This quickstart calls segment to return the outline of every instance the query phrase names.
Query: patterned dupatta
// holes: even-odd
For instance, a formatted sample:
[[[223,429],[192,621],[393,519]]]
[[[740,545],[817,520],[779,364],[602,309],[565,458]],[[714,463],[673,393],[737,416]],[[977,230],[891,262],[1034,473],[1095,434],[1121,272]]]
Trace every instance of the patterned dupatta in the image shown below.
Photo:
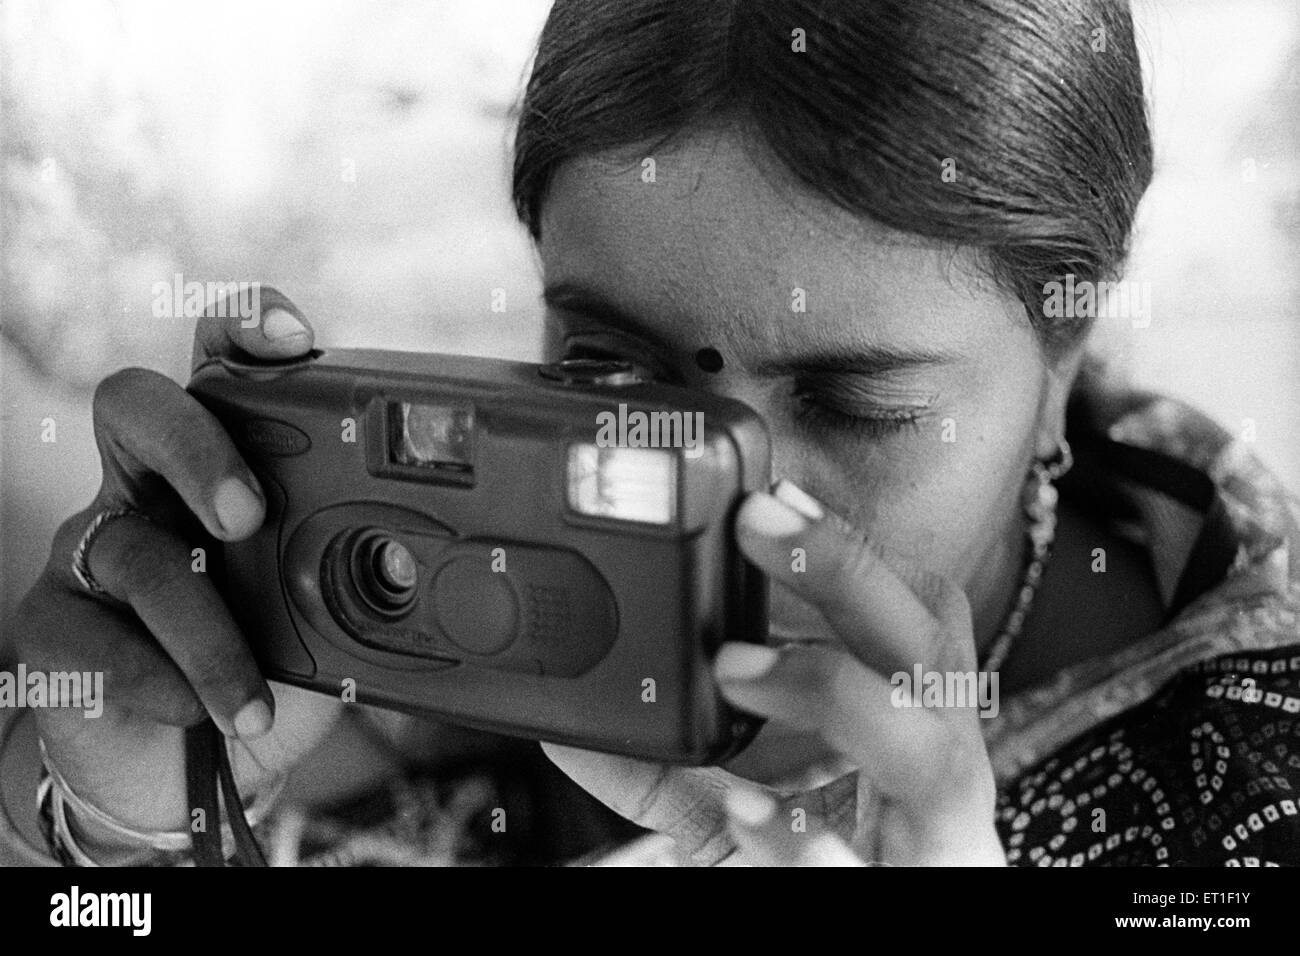
[[[1176,674],[1196,664],[1237,652],[1264,651],[1300,642],[1300,518],[1295,503],[1249,449],[1249,445],[1183,402],[1139,392],[1109,392],[1087,383],[1072,395],[1067,434],[1075,452],[1076,468],[1060,481],[1061,494],[1074,496],[1112,518],[1117,531],[1147,547],[1168,615],[1163,627],[1118,653],[1063,668],[1051,679],[1003,701],[999,715],[982,723],[996,777],[1000,785],[1048,756],[1069,741],[1148,699]],[[1300,698],[1288,697],[1269,702],[1289,713],[1300,713]]]

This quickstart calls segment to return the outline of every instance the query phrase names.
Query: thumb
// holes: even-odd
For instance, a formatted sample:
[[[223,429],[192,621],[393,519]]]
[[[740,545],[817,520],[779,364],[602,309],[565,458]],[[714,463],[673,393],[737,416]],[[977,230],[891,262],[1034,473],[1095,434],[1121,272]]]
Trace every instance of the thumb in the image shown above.
[[[729,789],[739,784],[739,778],[716,767],[690,768],[668,766],[547,743],[541,747],[549,759],[576,783],[615,812],[639,825],[673,837],[677,851],[691,864],[707,866],[715,864],[733,852],[735,846],[727,830],[725,798]]]
[[[275,288],[254,283],[230,290],[207,305],[203,316],[197,320],[191,368],[196,368],[207,359],[219,356],[238,356],[240,351],[257,359],[281,361],[306,355],[314,345],[314,332],[298,307]]]

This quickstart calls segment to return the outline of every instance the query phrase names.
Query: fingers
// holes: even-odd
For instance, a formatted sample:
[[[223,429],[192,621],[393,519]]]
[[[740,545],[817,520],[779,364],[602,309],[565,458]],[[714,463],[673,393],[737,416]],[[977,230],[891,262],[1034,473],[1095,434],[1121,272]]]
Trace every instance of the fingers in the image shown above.
[[[793,646],[780,650],[742,643],[723,644],[715,663],[715,676],[722,694],[737,707],[791,726],[816,732],[833,748],[848,757],[881,795],[894,803],[916,859],[995,858],[996,836],[989,837],[995,793],[993,775],[976,721],[953,718],[979,705],[973,692],[961,706],[924,707],[916,703],[910,687],[888,681],[842,649]]]
[[[576,783],[615,812],[639,825],[672,836],[680,852],[696,864],[711,865],[726,857],[734,848],[727,833],[723,801],[726,792],[738,779],[717,768],[681,768],[655,764],[543,742],[542,747],[548,758]]]
[[[239,738],[231,742],[230,753],[233,772],[237,781],[247,781],[256,790],[277,775],[279,769],[293,766],[314,742],[321,740],[349,706],[337,696],[332,696],[277,682],[268,682],[274,701],[274,732],[254,738]]]
[[[266,733],[273,720],[273,699],[236,625],[206,574],[193,570],[191,546],[159,524],[130,515],[114,517],[101,527],[88,553],[90,573],[109,594],[132,606],[140,624],[117,619],[113,610],[76,587],[70,599],[57,602],[86,621],[68,637],[80,646],[69,652],[69,659],[99,659],[113,679],[116,702],[167,723],[189,723],[205,709],[225,734],[253,739]],[[108,378],[97,388],[94,401],[95,430],[103,461],[104,485],[93,510],[74,519],[79,527],[62,529],[50,562],[53,579],[71,586],[69,536],[79,538],[97,511],[124,503],[135,504],[156,518],[172,518],[176,509],[161,486],[165,482],[211,534],[222,540],[239,540],[261,526],[266,510],[260,487],[215,417],[170,379],[144,369],[126,369]]]
[[[177,666],[219,728],[228,736],[256,739],[271,729],[274,699],[255,662],[240,631],[207,575],[193,570],[190,547],[178,537],[135,515],[126,515],[105,523],[89,552],[90,571],[97,581],[112,595],[128,603],[160,647]]]
[[[192,363],[195,368],[205,360],[218,355],[238,355],[241,351],[260,359],[282,360],[307,354],[314,344],[314,332],[301,311],[284,295],[270,286],[251,284],[237,295],[226,297],[208,305],[204,316],[197,321]]]
[[[111,607],[86,595],[60,586],[47,574],[22,601],[16,618],[23,623],[17,642],[21,659],[32,669],[52,673],[77,672],[103,675],[102,696],[81,710],[91,714],[101,707],[117,707],[170,726],[189,726],[206,713],[186,678],[130,612]]]
[[[263,522],[265,507],[261,488],[217,419],[177,384],[161,374],[133,367],[108,376],[95,391],[93,410],[96,436],[103,461],[106,499],[144,504],[152,490],[153,476],[159,476],[175,490],[212,535],[223,540],[239,540],[253,533]]]
[[[861,535],[790,483],[780,483],[771,495],[751,494],[738,514],[737,535],[742,551],[757,565],[820,611],[845,647],[794,645],[781,650],[754,645],[724,644],[715,662],[715,677],[724,696],[738,707],[779,723],[819,734],[836,751],[850,758],[893,806],[912,859],[962,859],[962,848],[984,851],[996,843],[981,826],[992,818],[993,777],[974,711],[996,714],[996,679],[976,672],[969,608],[960,590],[892,555],[888,558]],[[984,834],[979,841],[959,838],[963,834]]]
[[[752,493],[742,506],[737,518],[737,539],[742,551],[763,571],[788,587],[819,610],[843,642],[869,667],[886,674],[911,668],[916,662],[931,666],[954,630],[969,625],[969,613],[960,590],[906,565],[899,556],[885,554],[854,529],[789,482],[782,481],[771,494]]]
[[[791,647],[781,650],[749,644],[729,643],[722,646],[715,663],[715,677],[724,696],[737,707],[789,727],[818,733],[834,750],[848,757],[855,767],[867,768],[879,788],[899,798],[926,799],[936,794],[934,787],[946,787],[947,754],[953,745],[949,729],[929,709],[896,706],[891,682],[844,651],[820,647]]]
[[[619,867],[633,867],[661,865],[666,862],[670,866],[675,858],[677,849],[672,838],[664,834],[655,833],[643,836],[606,854],[591,865],[602,868]]]
[[[767,794],[749,787],[735,787],[727,793],[726,804],[730,831],[739,851],[739,862],[759,866],[861,866],[865,865],[837,835],[820,827],[803,828],[780,813],[777,802]]]

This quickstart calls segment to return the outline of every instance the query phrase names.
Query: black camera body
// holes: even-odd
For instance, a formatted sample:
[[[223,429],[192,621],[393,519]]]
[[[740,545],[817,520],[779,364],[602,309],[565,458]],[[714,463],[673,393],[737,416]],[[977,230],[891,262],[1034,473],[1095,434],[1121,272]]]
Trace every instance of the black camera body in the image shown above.
[[[225,546],[215,577],[267,677],[349,699],[513,735],[678,764],[713,763],[744,747],[760,722],[723,701],[711,678],[710,663],[722,641],[764,642],[767,632],[766,580],[735,548],[734,516],[744,494],[768,487],[771,456],[765,427],[755,412],[735,400],[655,382],[630,363],[585,360],[539,365],[462,356],[332,349],[286,364],[214,358],[196,370],[188,390],[222,422],[267,492],[268,519],[252,538]]]

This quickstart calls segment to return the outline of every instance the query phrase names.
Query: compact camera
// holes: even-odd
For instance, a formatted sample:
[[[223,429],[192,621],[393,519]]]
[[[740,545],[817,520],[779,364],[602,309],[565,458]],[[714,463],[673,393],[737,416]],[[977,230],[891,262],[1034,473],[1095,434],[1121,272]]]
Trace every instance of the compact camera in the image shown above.
[[[677,764],[713,763],[743,748],[760,722],[722,700],[710,675],[710,663],[722,641],[764,642],[767,632],[767,582],[734,545],[734,517],[742,497],[769,484],[770,444],[760,416],[739,401],[658,382],[633,363],[586,359],[539,365],[463,356],[363,350],[318,351],[286,364],[215,357],[196,370],[188,390],[222,422],[267,492],[267,521],[250,539],[227,545],[214,575],[267,677],[358,701],[502,733]]]

